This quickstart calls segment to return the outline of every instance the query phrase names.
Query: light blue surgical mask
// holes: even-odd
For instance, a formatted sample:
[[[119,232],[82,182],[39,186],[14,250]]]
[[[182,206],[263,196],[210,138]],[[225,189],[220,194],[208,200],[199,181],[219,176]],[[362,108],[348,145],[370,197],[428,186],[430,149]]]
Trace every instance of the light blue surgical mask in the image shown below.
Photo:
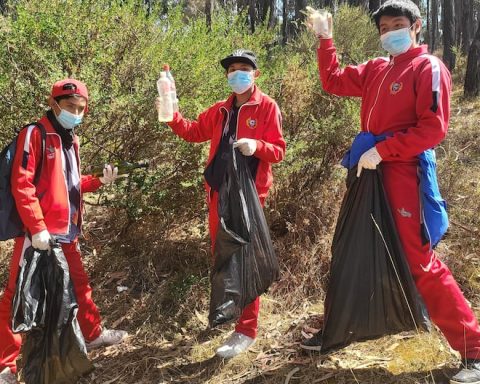
[[[232,89],[234,93],[238,94],[242,94],[249,90],[252,86],[254,82],[253,71],[247,71],[237,70],[233,72],[227,74],[228,79],[228,83]]]
[[[381,38],[382,47],[391,55],[395,57],[408,51],[411,46],[412,46],[413,42],[410,32],[414,25],[412,27],[400,29],[388,32],[382,35]]]
[[[64,109],[59,108],[61,112],[56,116],[58,122],[66,129],[73,129],[77,126],[82,123],[83,118],[84,114],[83,113],[79,115],[74,114]]]

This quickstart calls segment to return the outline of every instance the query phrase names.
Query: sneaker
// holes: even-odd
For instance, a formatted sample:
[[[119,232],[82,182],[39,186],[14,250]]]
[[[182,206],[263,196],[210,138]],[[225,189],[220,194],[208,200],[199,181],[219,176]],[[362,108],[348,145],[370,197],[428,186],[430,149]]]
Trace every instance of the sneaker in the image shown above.
[[[0,373],[0,384],[18,384],[18,382],[15,374],[11,372],[10,368],[9,367],[5,367]]]
[[[244,352],[250,348],[255,342],[255,339],[238,332],[234,332],[224,343],[223,345],[219,347],[216,351],[216,355],[225,359],[229,359],[234,357],[239,354]]]
[[[89,350],[95,349],[100,347],[116,345],[121,343],[129,334],[125,331],[119,330],[103,329],[100,335],[94,340],[90,342],[85,343],[88,351]]]
[[[322,331],[319,331],[310,338],[309,339],[305,339],[300,345],[301,348],[306,350],[315,351],[320,351],[322,346]]]
[[[480,384],[480,360],[466,359],[466,363],[460,371],[454,376],[450,379],[450,384],[466,384],[464,383],[473,384]]]

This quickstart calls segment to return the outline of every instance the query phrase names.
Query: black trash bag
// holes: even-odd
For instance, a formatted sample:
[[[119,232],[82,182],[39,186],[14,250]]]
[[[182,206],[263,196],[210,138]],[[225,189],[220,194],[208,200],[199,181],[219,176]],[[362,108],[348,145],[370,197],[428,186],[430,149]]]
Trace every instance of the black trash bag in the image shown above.
[[[417,290],[408,266],[384,189],[380,170],[363,170],[360,178],[356,177],[357,167],[349,171],[347,179],[347,189],[339,215],[332,245],[332,256],[329,283],[326,296],[321,352],[324,353],[344,347],[355,341],[362,341],[410,330],[430,330],[430,321],[424,304]]]
[[[244,308],[258,297],[267,291],[271,284],[279,278],[279,264],[275,253],[267,224],[250,171],[247,165],[245,157],[233,148],[229,155],[228,164],[224,181],[219,191],[218,207],[219,225],[214,250],[214,264],[211,276],[211,295],[209,321],[212,328],[235,320],[239,318]]]
[[[60,384],[75,383],[78,378],[92,371],[93,367],[87,356],[85,342],[76,317],[78,309],[73,284],[70,278],[68,265],[60,245],[55,244],[50,251],[37,251],[30,246],[25,252],[17,280],[17,285],[12,308],[12,330],[16,333],[26,333],[24,345],[22,350],[24,363],[23,373],[26,384]]]

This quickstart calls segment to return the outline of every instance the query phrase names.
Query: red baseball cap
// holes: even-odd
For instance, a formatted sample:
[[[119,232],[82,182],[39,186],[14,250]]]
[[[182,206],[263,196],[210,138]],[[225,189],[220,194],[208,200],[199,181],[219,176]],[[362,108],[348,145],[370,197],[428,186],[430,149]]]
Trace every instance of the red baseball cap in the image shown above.
[[[78,80],[68,78],[55,82],[52,88],[51,95],[54,99],[55,98],[66,95],[74,95],[84,97],[88,102],[88,91],[86,85]]]

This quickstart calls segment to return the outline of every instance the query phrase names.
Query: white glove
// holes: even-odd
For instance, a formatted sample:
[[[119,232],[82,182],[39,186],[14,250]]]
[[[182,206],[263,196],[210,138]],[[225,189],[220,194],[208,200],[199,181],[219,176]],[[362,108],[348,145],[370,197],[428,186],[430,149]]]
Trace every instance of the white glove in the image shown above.
[[[116,167],[112,169],[112,166],[108,164],[105,164],[105,166],[103,170],[103,177],[99,178],[103,185],[104,184],[109,184],[114,182],[118,176],[118,168]]]
[[[51,237],[48,231],[47,230],[43,230],[33,235],[32,236],[32,247],[38,250],[44,251],[49,249],[50,247],[50,243]]]
[[[305,24],[314,32],[317,38],[325,39],[332,38],[333,34],[333,22],[332,15],[328,12],[324,10],[315,10],[314,8],[307,6],[305,11],[302,12],[307,16]]]
[[[257,143],[255,139],[243,138],[238,140],[233,144],[234,149],[235,148],[239,148],[239,149],[244,156],[252,156],[255,152],[257,147]]]
[[[372,169],[372,170],[376,169],[377,165],[382,161],[382,159],[377,150],[374,146],[372,148],[365,152],[360,158],[358,164],[357,177],[361,177],[360,176],[362,169]]]

